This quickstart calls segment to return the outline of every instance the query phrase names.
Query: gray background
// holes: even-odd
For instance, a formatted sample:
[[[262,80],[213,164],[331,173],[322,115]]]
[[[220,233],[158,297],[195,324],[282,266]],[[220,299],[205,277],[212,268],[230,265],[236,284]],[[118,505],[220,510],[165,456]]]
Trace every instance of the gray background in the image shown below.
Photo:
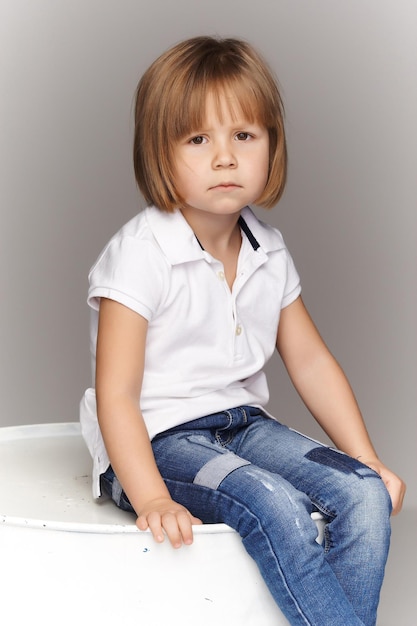
[[[78,400],[91,381],[88,345],[87,272],[108,238],[143,205],[135,186],[131,161],[133,93],[140,75],[157,55],[180,39],[199,34],[235,35],[249,39],[267,58],[279,77],[286,108],[290,163],[288,186],[283,200],[271,211],[258,213],[282,230],[302,278],[304,299],[325,339],[349,376],[381,458],[410,483],[406,507],[416,507],[416,310],[416,216],[417,6],[414,0],[258,0],[247,6],[240,0],[191,1],[77,0],[0,0],[0,264],[1,426],[78,420]],[[269,410],[298,429],[324,439],[293,390],[277,357],[268,365],[272,394]]]

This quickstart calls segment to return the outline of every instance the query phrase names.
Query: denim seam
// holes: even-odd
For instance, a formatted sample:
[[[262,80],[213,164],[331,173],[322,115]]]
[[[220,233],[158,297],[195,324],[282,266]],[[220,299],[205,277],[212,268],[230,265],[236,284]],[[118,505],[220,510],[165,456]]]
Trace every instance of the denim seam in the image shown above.
[[[202,489],[207,489],[210,491],[221,495],[221,497],[232,502],[234,504],[238,504],[247,513],[249,517],[255,520],[258,528],[261,532],[264,539],[268,546],[270,554],[275,562],[282,581],[286,588],[294,604],[294,606],[300,616],[305,622],[306,626],[311,626],[311,623],[304,614],[289,586],[286,578],[280,564],[279,560],[274,551],[269,538],[263,527],[259,518],[248,508],[244,502],[237,498],[232,498],[227,494],[222,492],[220,489],[214,490],[204,486],[196,485],[198,487]],[[168,479],[166,481],[167,487],[169,482],[189,486],[189,483],[184,483],[184,481]],[[245,538],[239,533],[243,542]]]
[[[255,519],[259,530],[260,530],[265,541],[267,543],[270,554],[275,562],[283,583],[287,589],[289,594],[293,601],[295,607],[299,614],[305,622],[307,626],[310,626],[310,623],[302,611],[296,599],[289,586],[281,566],[278,558],[274,551],[269,538],[262,525],[261,521],[244,503],[237,499],[233,499],[228,496],[220,491],[217,492],[222,494],[222,496],[232,500],[232,502],[237,503],[244,509],[251,518]],[[242,540],[244,539],[242,536]]]
[[[215,438],[218,444],[219,445],[223,448],[224,448],[229,445],[233,441],[234,437],[234,433],[230,432],[226,440],[223,439],[221,433],[218,431],[223,429],[220,429],[215,431]]]

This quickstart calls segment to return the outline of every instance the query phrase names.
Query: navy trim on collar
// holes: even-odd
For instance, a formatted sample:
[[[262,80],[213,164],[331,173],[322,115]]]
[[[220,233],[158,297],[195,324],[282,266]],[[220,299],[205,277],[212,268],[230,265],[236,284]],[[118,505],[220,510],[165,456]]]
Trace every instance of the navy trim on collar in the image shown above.
[[[255,251],[261,246],[253,234],[246,222],[242,216],[240,216],[238,220],[239,225],[242,230],[243,230],[252,246]]]

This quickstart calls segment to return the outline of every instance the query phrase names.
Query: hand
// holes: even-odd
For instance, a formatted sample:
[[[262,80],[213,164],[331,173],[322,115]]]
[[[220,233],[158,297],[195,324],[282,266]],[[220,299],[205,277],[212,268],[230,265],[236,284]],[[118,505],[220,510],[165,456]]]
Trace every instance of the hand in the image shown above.
[[[392,515],[397,515],[401,510],[406,490],[406,486],[402,479],[400,478],[390,470],[382,463],[378,460],[367,461],[360,458],[360,461],[378,473],[381,477],[391,498],[393,508]]]
[[[164,530],[173,547],[178,549],[183,543],[186,545],[191,545],[193,541],[192,525],[198,525],[203,524],[201,520],[195,517],[183,506],[168,498],[161,498],[149,501],[139,513],[136,523],[137,527],[141,530],[150,529],[155,540],[159,543],[164,542]]]

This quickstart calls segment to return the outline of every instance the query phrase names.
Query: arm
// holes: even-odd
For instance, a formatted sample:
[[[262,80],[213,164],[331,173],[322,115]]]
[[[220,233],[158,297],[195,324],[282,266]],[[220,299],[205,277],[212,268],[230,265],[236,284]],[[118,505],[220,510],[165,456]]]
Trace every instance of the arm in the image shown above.
[[[319,334],[306,309],[300,296],[296,301],[282,310],[277,339],[277,348],[295,387],[308,409],[326,433],[339,449],[371,467],[380,474],[391,496],[394,514],[400,511],[405,491],[405,484],[379,460],[368,434],[360,411],[352,390],[343,371],[330,352]]]
[[[150,528],[155,539],[162,542],[164,529],[174,547],[179,547],[182,542],[188,544],[192,543],[192,523],[201,523],[182,506],[172,500],[156,465],[146,427],[140,409],[140,395],[144,367],[147,321],[135,312],[112,300],[102,299],[100,305],[99,324],[97,344],[96,389],[98,419],[105,444],[113,468],[138,516],[137,525],[141,530]]]

